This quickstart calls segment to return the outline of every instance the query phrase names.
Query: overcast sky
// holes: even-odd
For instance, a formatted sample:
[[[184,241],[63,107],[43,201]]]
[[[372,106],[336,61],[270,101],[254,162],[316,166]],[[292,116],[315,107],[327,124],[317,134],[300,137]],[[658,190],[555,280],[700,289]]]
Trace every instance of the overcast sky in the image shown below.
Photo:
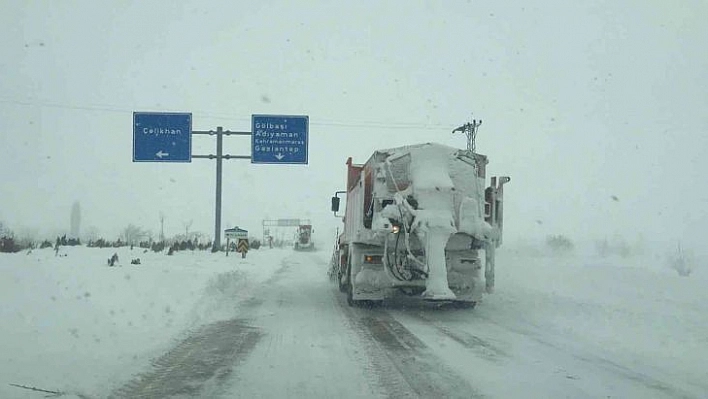
[[[347,156],[363,163],[375,149],[432,141],[463,148],[466,140],[450,131],[473,117],[483,119],[476,148],[490,157],[489,173],[512,176],[506,195],[505,233],[511,237],[544,237],[549,234],[565,234],[579,240],[624,235],[630,242],[640,237],[674,246],[704,247],[708,217],[708,188],[703,175],[708,171],[708,53],[706,49],[708,5],[705,1],[547,1],[536,7],[527,2],[471,1],[414,2],[410,1],[201,1],[0,1],[0,220],[17,230],[32,229],[44,235],[68,230],[72,202],[81,202],[83,231],[92,228],[111,238],[131,222],[158,233],[160,212],[165,213],[168,236],[184,230],[183,223],[193,220],[192,229],[213,235],[215,162],[195,159],[191,164],[132,163],[132,111],[191,111],[194,129],[249,130],[251,114],[287,114],[310,115],[309,166],[253,165],[241,159],[224,162],[223,227],[238,225],[260,235],[263,218],[310,218],[326,232],[338,224],[329,211],[330,194],[344,187]],[[247,137],[225,138],[226,153],[249,154],[251,144]],[[195,154],[214,152],[214,138],[199,136],[193,139]]]

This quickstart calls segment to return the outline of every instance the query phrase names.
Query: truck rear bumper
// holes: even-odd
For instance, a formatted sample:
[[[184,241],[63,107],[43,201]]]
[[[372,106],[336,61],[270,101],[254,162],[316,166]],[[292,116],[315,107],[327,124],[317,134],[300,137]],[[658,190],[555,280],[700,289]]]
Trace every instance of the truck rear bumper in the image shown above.
[[[429,301],[444,301],[477,302],[481,301],[484,294],[484,283],[482,279],[476,278],[466,279],[465,283],[461,285],[455,284],[449,287],[454,296],[445,296],[425,295],[426,285],[424,280],[404,281],[392,281],[383,270],[363,269],[354,278],[352,295],[354,300],[381,300],[389,298],[411,297],[415,297]]]

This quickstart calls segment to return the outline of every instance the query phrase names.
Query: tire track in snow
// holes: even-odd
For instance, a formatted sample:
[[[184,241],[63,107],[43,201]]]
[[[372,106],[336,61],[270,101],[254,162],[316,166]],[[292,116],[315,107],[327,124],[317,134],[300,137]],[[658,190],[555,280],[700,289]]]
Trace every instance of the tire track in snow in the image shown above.
[[[359,336],[349,324],[338,305],[331,296],[331,288],[323,274],[327,265],[312,255],[294,252],[283,261],[291,265],[290,271],[273,284],[260,290],[260,297],[265,299],[263,305],[259,307],[254,320],[265,334],[248,358],[225,384],[223,397],[242,398],[384,398],[378,385],[372,383],[368,376],[375,375],[375,371],[368,372],[371,366]]]
[[[223,380],[230,375],[235,365],[249,354],[263,335],[258,329],[249,325],[243,319],[232,319],[207,325],[185,339],[170,351],[153,362],[153,370],[139,376],[108,397],[115,398],[163,398],[204,396],[207,390],[214,391]]]
[[[430,350],[427,345],[383,309],[379,308],[361,309],[348,307],[340,293],[333,288],[333,293],[352,327],[363,340],[371,367],[370,374],[375,377],[388,398],[409,398],[414,397],[427,398],[434,397],[457,398],[482,398],[481,394]]]
[[[508,325],[483,314],[474,314],[475,321],[484,323],[476,327],[484,327],[485,335],[494,334],[495,328],[508,333],[498,335],[512,342],[524,342],[531,343],[532,352],[547,360],[553,359],[557,362],[554,373],[564,374],[568,380],[596,380],[603,381],[609,377],[613,380],[630,382],[630,387],[621,387],[627,392],[635,392],[640,388],[644,393],[653,392],[650,397],[682,398],[686,399],[703,397],[695,393],[706,389],[695,385],[690,387],[678,386],[666,383],[648,374],[635,370],[602,356],[571,342],[567,345],[562,343],[568,340],[561,337],[547,337],[547,331],[542,334],[535,331],[533,326],[525,327],[521,325]],[[464,324],[460,325],[461,319],[456,316],[457,310],[449,310],[441,309],[429,312],[424,309],[415,309],[405,308],[393,313],[397,317],[402,316],[411,320],[419,319],[426,327],[439,332],[459,345],[460,350],[468,350],[482,360],[491,362],[499,368],[509,364],[521,364],[514,359],[523,359],[529,356],[529,352],[513,353],[464,330]],[[578,389],[577,394],[588,394],[582,384],[573,388]],[[546,348],[541,352],[536,351],[542,348]],[[523,341],[516,341],[519,337]],[[515,344],[508,347],[513,348]]]
[[[260,341],[264,334],[259,328],[249,325],[245,315],[256,310],[263,303],[263,299],[252,296],[240,302],[239,311],[242,317],[212,323],[203,326],[183,340],[167,353],[152,362],[152,370],[141,374],[109,395],[109,398],[139,398],[212,397],[217,396],[221,385],[232,373],[239,363],[245,359]],[[269,286],[279,280],[292,264],[285,259],[281,266],[262,286]]]
[[[499,362],[503,359],[512,357],[508,353],[494,344],[478,336],[463,330],[455,328],[445,325],[431,317],[427,313],[419,312],[405,313],[426,322],[429,325],[433,327],[441,333],[464,347],[471,350],[476,354],[485,359],[494,362]]]

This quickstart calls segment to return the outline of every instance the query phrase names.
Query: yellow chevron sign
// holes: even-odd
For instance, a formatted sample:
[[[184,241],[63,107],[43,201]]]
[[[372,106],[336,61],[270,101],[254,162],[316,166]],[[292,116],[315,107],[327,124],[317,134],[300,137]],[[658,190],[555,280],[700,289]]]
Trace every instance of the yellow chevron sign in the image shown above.
[[[237,248],[237,252],[244,253],[248,252],[249,248],[249,244],[248,239],[238,239]]]

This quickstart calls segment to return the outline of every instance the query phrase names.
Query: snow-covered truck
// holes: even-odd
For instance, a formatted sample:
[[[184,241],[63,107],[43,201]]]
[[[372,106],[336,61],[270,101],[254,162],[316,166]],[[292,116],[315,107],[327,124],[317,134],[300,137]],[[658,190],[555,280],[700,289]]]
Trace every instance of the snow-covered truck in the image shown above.
[[[509,177],[492,177],[487,188],[485,175],[488,158],[484,155],[435,143],[427,143],[375,151],[365,164],[354,164],[351,157],[346,162],[348,168],[347,189],[336,193],[332,200],[332,211],[338,216],[341,194],[346,194],[344,227],[335,244],[330,275],[338,281],[340,290],[346,292],[348,303],[353,306],[402,295],[417,297],[431,301],[451,302],[465,306],[474,306],[484,294],[493,292],[495,250],[502,242],[503,218],[503,188]]]
[[[314,243],[312,240],[312,225],[308,224],[299,224],[294,245],[294,249],[297,251],[310,251],[314,250]]]

